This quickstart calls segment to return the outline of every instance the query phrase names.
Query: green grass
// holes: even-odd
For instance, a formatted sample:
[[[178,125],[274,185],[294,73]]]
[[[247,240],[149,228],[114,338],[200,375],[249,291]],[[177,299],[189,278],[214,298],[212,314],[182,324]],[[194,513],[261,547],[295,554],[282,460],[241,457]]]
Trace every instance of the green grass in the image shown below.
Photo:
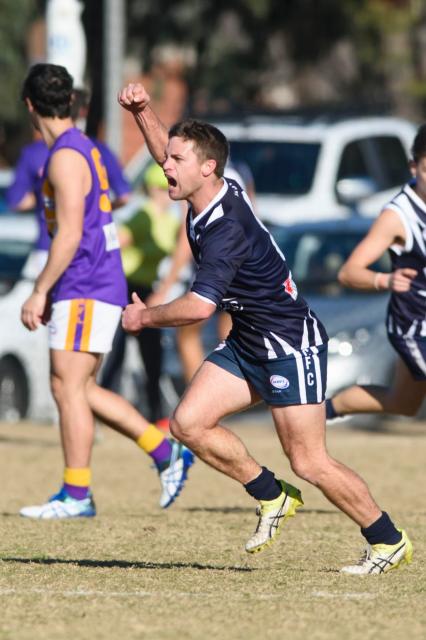
[[[104,428],[95,447],[93,465],[97,517],[88,521],[40,522],[21,519],[16,513],[24,504],[37,504],[56,490],[62,475],[62,461],[57,428],[28,424],[0,425],[0,446],[2,450],[2,487],[0,511],[0,639],[18,640],[101,638],[169,640],[212,638],[237,639],[342,640],[363,639],[422,640],[426,635],[425,579],[426,531],[425,465],[426,453],[426,426],[395,423],[380,434],[333,428],[328,432],[330,452],[365,477],[376,499],[410,535],[416,549],[412,565],[383,576],[360,578],[340,575],[338,567],[357,558],[363,543],[357,527],[327,502],[317,490],[293,477],[281,452],[269,419],[248,417],[246,421],[231,423],[257,459],[302,489],[305,505],[285,526],[275,545],[255,556],[244,553],[244,544],[256,525],[253,502],[237,484],[198,462],[190,471],[188,485],[176,504],[164,512],[158,508],[159,484],[146,456],[130,442]]]

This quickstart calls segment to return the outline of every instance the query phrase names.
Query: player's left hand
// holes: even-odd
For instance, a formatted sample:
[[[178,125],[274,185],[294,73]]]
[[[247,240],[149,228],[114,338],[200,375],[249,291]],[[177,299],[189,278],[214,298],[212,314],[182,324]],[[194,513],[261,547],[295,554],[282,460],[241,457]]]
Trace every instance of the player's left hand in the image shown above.
[[[127,305],[122,314],[122,326],[124,330],[132,335],[137,335],[143,327],[142,316],[142,312],[147,308],[146,306],[134,291],[132,294],[132,303]]]
[[[31,331],[36,330],[42,322],[45,311],[47,298],[46,294],[40,293],[34,291],[21,308],[21,320],[25,327]]]

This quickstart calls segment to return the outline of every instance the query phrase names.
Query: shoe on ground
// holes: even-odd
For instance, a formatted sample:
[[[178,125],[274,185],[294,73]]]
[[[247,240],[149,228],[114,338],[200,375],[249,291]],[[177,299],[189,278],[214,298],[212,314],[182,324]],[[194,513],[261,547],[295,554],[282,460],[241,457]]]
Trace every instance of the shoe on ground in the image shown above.
[[[36,519],[61,519],[81,517],[94,517],[96,514],[96,509],[92,494],[90,492],[88,497],[82,500],[77,500],[73,498],[62,488],[59,492],[55,494],[44,504],[37,506],[30,506],[22,508],[19,513],[24,517]]]
[[[259,517],[257,527],[253,535],[248,541],[245,548],[248,553],[256,553],[261,551],[272,544],[275,538],[279,535],[281,526],[286,519],[295,515],[297,509],[304,504],[299,490],[283,480],[278,480],[282,487],[282,493],[276,499],[269,501],[260,501],[260,504],[257,508],[257,514]]]
[[[165,508],[169,507],[179,495],[184,485],[187,478],[188,469],[193,465],[195,459],[193,453],[182,444],[173,440],[172,443],[172,453],[169,465],[163,470],[159,472],[160,479],[162,487],[162,491],[160,499],[160,507]]]
[[[394,545],[379,544],[367,546],[357,565],[349,565],[342,568],[340,572],[351,575],[362,575],[381,574],[397,568],[404,564],[408,564],[412,562],[413,549],[412,544],[405,531],[401,530],[402,537],[401,541]]]

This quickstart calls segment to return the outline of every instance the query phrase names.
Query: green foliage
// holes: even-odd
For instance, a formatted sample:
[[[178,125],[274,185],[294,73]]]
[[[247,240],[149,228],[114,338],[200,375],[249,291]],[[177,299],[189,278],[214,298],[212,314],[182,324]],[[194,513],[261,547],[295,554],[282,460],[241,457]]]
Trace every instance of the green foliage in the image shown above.
[[[330,70],[331,84],[335,84],[335,92],[345,86],[345,99],[368,99],[377,94],[386,95],[391,84],[392,64],[403,66],[415,75],[413,62],[418,55],[419,42],[408,39],[407,47],[402,53],[392,49],[392,38],[411,31],[420,20],[418,2],[393,2],[386,0],[280,0],[147,0],[143,3],[138,0],[128,0],[129,48],[143,61],[145,72],[152,66],[152,52],[163,43],[173,43],[193,47],[196,63],[188,71],[188,80],[192,99],[201,93],[208,101],[225,99],[230,105],[244,106],[250,104],[262,91],[266,77],[273,86],[275,81],[297,84],[305,69],[321,76],[322,68],[340,45],[350,46],[355,74],[346,80]],[[417,88],[412,97],[420,95]]]
[[[1,0],[0,7],[0,76],[2,80],[0,107],[0,122],[16,123],[23,114],[17,107],[22,81],[27,68],[25,50],[25,35],[31,20],[34,15],[34,3],[30,0]]]

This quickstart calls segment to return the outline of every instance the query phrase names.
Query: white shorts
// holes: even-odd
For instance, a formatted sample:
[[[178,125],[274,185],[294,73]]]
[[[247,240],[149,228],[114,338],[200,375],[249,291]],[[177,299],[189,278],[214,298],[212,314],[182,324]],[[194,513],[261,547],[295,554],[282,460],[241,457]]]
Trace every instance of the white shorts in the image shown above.
[[[115,332],[121,317],[122,307],[91,299],[73,299],[60,301],[53,304],[50,320],[47,325],[49,334],[49,349],[76,351],[95,353],[108,353],[111,349]]]

